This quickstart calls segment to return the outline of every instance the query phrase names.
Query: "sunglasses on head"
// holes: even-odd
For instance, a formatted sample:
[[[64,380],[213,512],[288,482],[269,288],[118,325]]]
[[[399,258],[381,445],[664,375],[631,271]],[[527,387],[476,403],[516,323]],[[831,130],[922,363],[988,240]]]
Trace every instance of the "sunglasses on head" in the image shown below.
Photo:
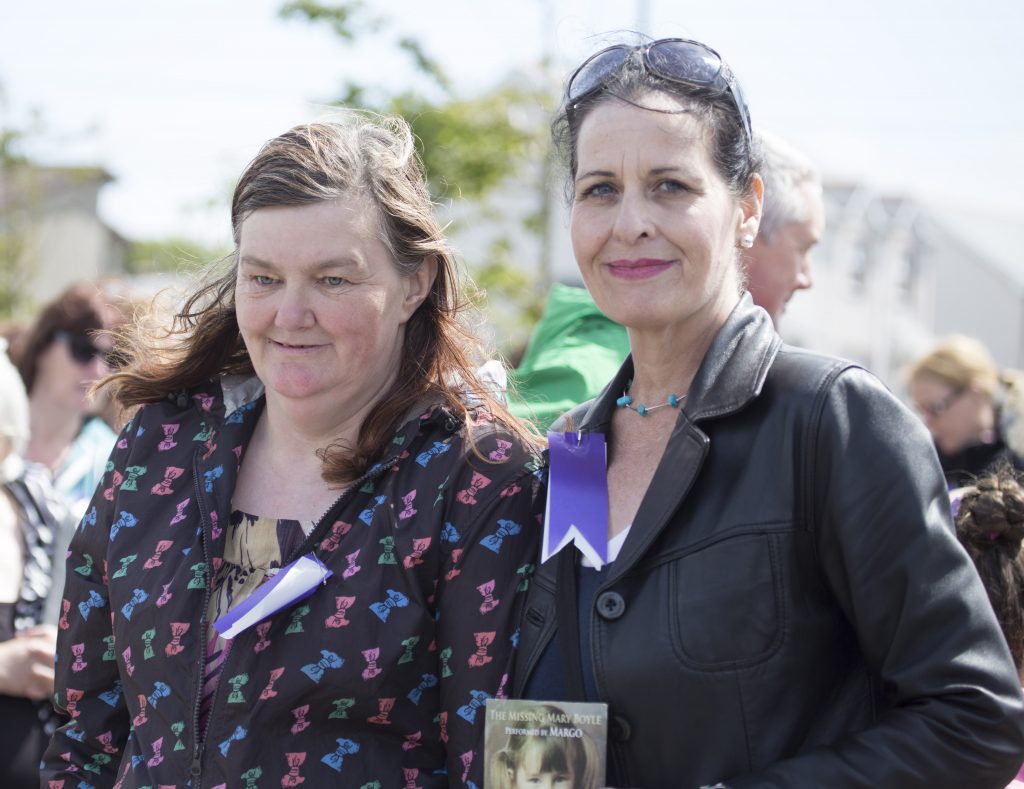
[[[625,61],[635,52],[641,52],[643,64],[648,73],[671,82],[730,95],[739,113],[748,142],[752,141],[752,127],[748,109],[734,74],[718,53],[700,42],[678,38],[667,38],[636,46],[621,44],[612,46],[598,52],[586,60],[570,77],[566,90],[566,104],[571,107],[584,97],[603,86],[611,76],[617,73]]]
[[[91,363],[94,358],[99,356],[110,366],[110,353],[96,346],[89,337],[83,334],[75,333],[61,330],[54,333],[54,339],[65,344],[71,357],[76,363],[84,365]]]

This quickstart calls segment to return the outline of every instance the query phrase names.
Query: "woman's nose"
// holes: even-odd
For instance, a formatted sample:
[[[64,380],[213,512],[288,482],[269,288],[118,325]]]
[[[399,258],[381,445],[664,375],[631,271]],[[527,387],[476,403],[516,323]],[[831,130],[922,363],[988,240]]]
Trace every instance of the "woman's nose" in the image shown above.
[[[290,287],[286,285],[282,290],[281,300],[278,306],[274,323],[282,328],[293,329],[308,328],[315,324],[315,318],[308,295],[304,288],[298,287]]]
[[[615,238],[622,243],[631,244],[640,239],[650,238],[655,233],[655,228],[649,208],[642,196],[636,193],[625,193],[619,202],[613,230]]]

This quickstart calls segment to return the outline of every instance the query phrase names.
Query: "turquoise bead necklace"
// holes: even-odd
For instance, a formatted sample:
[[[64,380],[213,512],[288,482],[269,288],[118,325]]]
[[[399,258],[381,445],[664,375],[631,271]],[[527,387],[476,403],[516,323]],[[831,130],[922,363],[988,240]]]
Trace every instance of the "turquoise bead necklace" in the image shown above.
[[[670,393],[666,402],[653,406],[647,406],[643,404],[639,404],[633,405],[633,400],[629,393],[630,388],[632,384],[631,378],[627,383],[622,396],[616,400],[616,406],[622,408],[628,408],[635,411],[641,416],[645,416],[649,413],[656,410],[668,406],[676,410],[687,396],[686,393],[680,397],[675,394]]]

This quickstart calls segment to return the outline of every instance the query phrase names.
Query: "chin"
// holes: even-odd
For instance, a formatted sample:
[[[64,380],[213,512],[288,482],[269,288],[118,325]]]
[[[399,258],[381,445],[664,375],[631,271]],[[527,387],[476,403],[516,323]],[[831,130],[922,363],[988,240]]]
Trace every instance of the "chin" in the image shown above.
[[[283,397],[294,399],[309,397],[317,394],[323,391],[325,387],[321,379],[308,375],[297,375],[293,373],[274,375],[263,379],[267,389]]]

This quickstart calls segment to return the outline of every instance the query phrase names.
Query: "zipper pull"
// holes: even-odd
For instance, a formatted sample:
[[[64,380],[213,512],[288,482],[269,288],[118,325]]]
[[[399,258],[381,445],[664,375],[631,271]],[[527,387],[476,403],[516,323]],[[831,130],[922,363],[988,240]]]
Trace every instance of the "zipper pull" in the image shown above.
[[[189,771],[191,779],[190,784],[195,787],[199,787],[199,779],[201,775],[201,765],[202,747],[201,745],[196,749]]]

